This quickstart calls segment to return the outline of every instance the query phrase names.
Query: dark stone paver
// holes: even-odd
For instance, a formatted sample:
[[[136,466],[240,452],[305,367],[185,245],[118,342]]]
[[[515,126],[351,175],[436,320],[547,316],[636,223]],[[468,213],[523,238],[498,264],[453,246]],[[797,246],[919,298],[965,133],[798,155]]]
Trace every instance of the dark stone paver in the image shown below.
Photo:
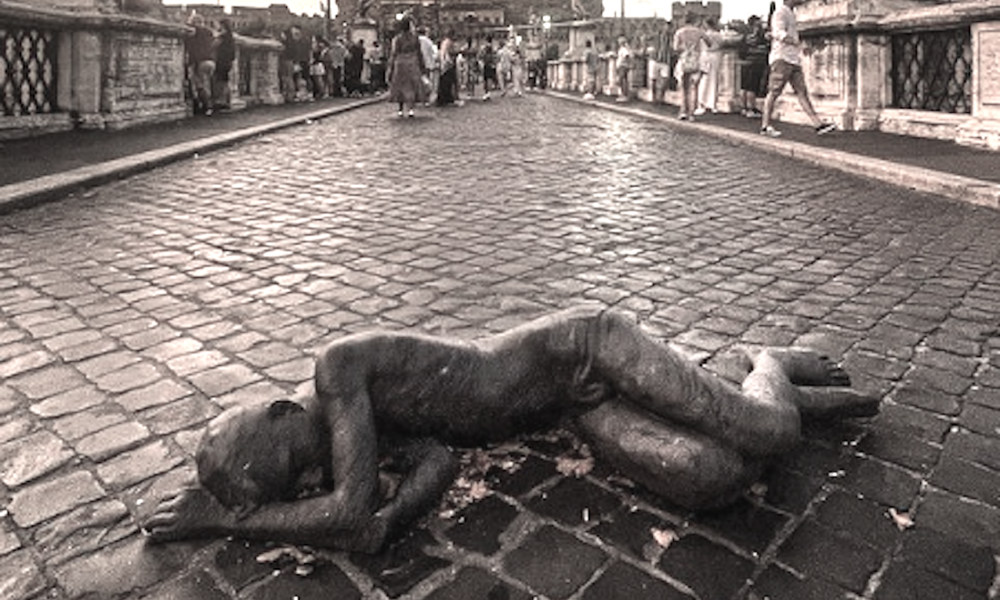
[[[0,595],[21,598],[402,598],[695,598],[716,600],[913,598],[917,591],[958,598],[997,597],[1000,358],[996,315],[1000,310],[1000,214],[839,174],[630,116],[533,96],[424,112],[417,119],[398,121],[381,105],[270,134],[27,210],[0,214],[0,416]],[[875,419],[844,424],[807,424],[800,449],[773,462],[746,500],[722,511],[699,515],[674,507],[598,464],[577,478],[559,472],[560,459],[581,454],[570,435],[536,435],[507,447],[516,468],[492,468],[481,475],[492,494],[453,513],[431,514],[406,538],[374,557],[316,550],[318,568],[306,577],[256,559],[273,546],[222,539],[148,547],[136,527],[165,493],[194,479],[192,455],[206,421],[229,406],[287,395],[311,376],[312,357],[320,346],[345,334],[379,327],[469,338],[507,328],[552,310],[588,301],[612,302],[723,376],[737,377],[726,356],[736,344],[807,344],[842,359],[860,389],[885,398]],[[913,520],[903,532],[889,510]]]

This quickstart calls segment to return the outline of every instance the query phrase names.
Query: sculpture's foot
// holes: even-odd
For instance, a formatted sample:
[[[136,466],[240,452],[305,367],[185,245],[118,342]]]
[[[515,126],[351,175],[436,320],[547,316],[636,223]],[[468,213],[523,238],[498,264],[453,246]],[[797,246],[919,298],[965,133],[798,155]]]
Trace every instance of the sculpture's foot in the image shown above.
[[[748,354],[756,370],[777,367],[784,373],[793,384],[801,386],[850,386],[850,377],[838,364],[827,357],[812,350],[801,348],[765,348]]]
[[[804,419],[819,420],[866,417],[874,416],[879,413],[880,400],[849,388],[841,387],[799,387],[799,393],[795,400]]]

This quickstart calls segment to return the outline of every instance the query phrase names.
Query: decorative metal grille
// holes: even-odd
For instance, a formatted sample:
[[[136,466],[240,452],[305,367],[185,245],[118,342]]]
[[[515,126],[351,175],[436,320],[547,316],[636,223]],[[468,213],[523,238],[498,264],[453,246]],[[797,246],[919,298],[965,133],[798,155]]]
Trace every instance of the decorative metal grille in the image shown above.
[[[57,35],[54,31],[26,28],[0,26],[0,102],[4,116],[14,116],[50,113],[57,111],[56,86]]]
[[[973,54],[969,27],[950,30],[896,34],[892,36],[892,67],[893,105],[898,108],[934,111],[952,113],[970,113],[972,104],[972,72]]]

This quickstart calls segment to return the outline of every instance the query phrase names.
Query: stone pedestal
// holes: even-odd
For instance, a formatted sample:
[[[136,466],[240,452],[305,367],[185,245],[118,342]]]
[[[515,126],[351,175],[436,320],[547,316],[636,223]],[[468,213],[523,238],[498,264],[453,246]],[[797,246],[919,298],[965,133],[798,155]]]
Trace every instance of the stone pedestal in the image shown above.
[[[961,124],[958,128],[958,142],[963,144],[983,147],[993,150],[1000,150],[1000,20],[992,22],[980,23],[972,26],[972,43],[974,52],[973,79],[973,118]]]

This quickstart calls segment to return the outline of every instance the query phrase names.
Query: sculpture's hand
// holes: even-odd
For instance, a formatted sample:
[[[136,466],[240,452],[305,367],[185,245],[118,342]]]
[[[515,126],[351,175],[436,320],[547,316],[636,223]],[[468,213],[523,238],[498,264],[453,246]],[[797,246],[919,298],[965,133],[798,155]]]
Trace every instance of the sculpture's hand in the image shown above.
[[[143,528],[149,537],[156,542],[163,542],[208,536],[231,531],[235,523],[235,515],[225,508],[205,489],[198,487],[191,487],[182,490],[176,494],[161,501],[154,514],[148,519]]]

